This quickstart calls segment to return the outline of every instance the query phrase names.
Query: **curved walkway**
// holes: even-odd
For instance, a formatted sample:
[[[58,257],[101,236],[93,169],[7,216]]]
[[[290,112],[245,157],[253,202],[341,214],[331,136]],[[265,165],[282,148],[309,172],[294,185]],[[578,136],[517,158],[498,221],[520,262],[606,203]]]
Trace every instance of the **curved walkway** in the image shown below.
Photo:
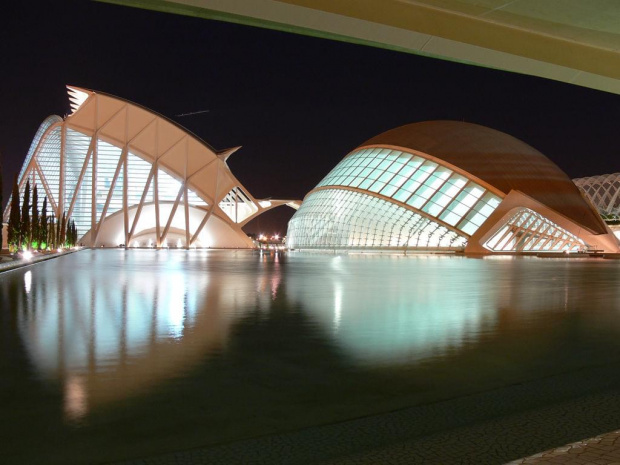
[[[620,465],[620,430],[611,432],[536,454],[526,458],[513,461],[506,465],[545,464],[554,464],[577,465],[589,464],[596,465]]]
[[[32,259],[28,260],[20,259],[12,259],[11,256],[5,255],[0,256],[0,273],[32,265],[33,264],[44,261],[62,256],[82,250],[82,248],[78,249],[70,250],[69,249],[62,252],[48,253],[35,255]]]

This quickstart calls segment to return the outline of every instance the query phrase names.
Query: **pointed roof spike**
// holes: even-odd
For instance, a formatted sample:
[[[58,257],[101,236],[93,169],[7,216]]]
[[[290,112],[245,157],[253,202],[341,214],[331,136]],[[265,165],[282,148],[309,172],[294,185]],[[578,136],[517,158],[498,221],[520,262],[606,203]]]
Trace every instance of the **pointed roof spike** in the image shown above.
[[[80,107],[94,92],[81,88],[73,86],[67,85],[66,86],[70,102],[70,105],[73,115]]]
[[[215,154],[223,161],[226,161],[229,157],[231,155],[237,151],[242,147],[240,146],[236,146],[238,147],[233,147],[228,149],[220,150]]]

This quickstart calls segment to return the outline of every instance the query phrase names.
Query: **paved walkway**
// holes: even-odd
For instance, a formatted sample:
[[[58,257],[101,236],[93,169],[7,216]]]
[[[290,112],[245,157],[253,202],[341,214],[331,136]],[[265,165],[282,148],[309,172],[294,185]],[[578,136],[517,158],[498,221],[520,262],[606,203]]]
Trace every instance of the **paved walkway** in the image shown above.
[[[207,449],[198,449],[125,462],[121,465],[163,465],[174,464],[178,465],[227,464],[237,463],[250,464],[279,464],[302,463],[293,444],[280,443],[278,439],[268,441],[260,440],[254,444],[250,441],[244,441],[244,447],[240,449],[237,444]],[[535,464],[566,465],[620,465],[620,430],[573,443],[510,462],[505,465],[531,465]],[[444,456],[440,458],[408,451],[406,446],[401,445],[395,450],[366,452],[335,461],[322,461],[317,462],[325,465],[340,464],[379,464],[383,465],[400,464],[430,464],[501,463],[493,461],[490,456],[482,457],[472,460],[455,454],[450,458]],[[449,442],[443,444],[444,449],[459,449]],[[322,447],[322,444],[310,443],[309,447]],[[274,446],[276,450],[275,455],[273,450]],[[315,463],[313,460],[306,463]]]
[[[543,452],[534,455],[526,458],[513,461],[506,465],[545,464],[550,464],[581,465],[587,464],[596,465],[620,465],[620,430],[604,434]]]
[[[498,393],[495,400],[489,393],[434,404],[420,406],[368,417],[286,433],[267,436],[119,462],[123,465],[169,465],[263,464],[384,465],[449,465],[454,464],[499,465],[518,458],[513,464],[548,463],[581,464],[620,464],[620,448],[615,448],[618,432],[564,447],[530,457],[532,453],[545,449],[551,443],[562,444],[603,431],[617,428],[620,423],[620,392],[614,391],[601,392],[547,406],[499,417],[483,419],[490,403],[501,402],[509,405],[519,396],[527,393],[527,386],[516,386]],[[450,423],[455,416],[465,423],[460,427],[442,430],[440,423]],[[576,444],[587,444],[586,449]]]
[[[23,267],[32,265],[32,264],[47,260],[68,254],[73,253],[81,249],[76,250],[67,250],[60,253],[54,253],[42,254],[34,255],[32,259],[28,260],[18,259],[11,259],[7,256],[3,255],[0,260],[0,273],[7,271],[9,271]]]

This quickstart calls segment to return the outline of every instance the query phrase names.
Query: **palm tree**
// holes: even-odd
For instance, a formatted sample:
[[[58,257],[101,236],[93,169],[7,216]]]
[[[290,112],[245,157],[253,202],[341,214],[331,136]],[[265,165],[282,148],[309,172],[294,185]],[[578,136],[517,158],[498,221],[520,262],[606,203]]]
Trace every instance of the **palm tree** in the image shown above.
[[[30,218],[30,184],[28,179],[25,188],[23,201],[21,213],[20,242],[22,246],[29,248],[30,246],[31,235]]]

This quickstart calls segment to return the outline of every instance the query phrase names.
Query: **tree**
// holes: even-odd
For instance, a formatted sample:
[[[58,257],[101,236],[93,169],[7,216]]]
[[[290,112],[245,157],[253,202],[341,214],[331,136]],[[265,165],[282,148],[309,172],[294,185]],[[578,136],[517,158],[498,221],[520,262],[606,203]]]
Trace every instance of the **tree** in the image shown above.
[[[33,189],[32,202],[31,230],[30,242],[34,248],[40,249],[39,224],[38,198],[37,186],[35,182]]]
[[[78,232],[77,227],[74,220],[73,221],[73,226],[74,242],[75,244],[73,245],[78,245],[77,240],[78,242]]]
[[[53,250],[56,248],[55,227],[55,219],[53,211],[52,210],[52,214],[49,220],[48,231],[48,244],[51,250]]]
[[[42,210],[41,214],[39,230],[39,246],[45,248],[49,245],[48,238],[48,229],[47,206],[47,196],[45,196],[43,200]]]
[[[20,245],[23,247],[29,248],[30,246],[31,230],[30,223],[30,184],[28,179],[25,187],[21,213],[20,241]]]
[[[76,234],[75,223],[73,219],[70,222],[69,231],[70,229],[70,238],[69,242],[72,247],[76,245],[77,239]]]
[[[60,234],[58,242],[61,247],[65,246],[66,242],[66,231],[67,221],[65,212],[63,212],[60,229]]]
[[[17,250],[21,244],[20,235],[21,226],[20,213],[19,190],[17,179],[17,175],[15,175],[12,191],[11,203],[11,207],[8,226],[8,237],[7,237],[9,248],[12,251]]]
[[[62,247],[61,246],[62,244],[60,240],[60,219],[59,217],[56,221],[56,225],[54,239],[54,248]]]
[[[66,243],[68,247],[72,247],[74,245],[73,242],[73,233],[72,220],[68,218],[67,221]]]

